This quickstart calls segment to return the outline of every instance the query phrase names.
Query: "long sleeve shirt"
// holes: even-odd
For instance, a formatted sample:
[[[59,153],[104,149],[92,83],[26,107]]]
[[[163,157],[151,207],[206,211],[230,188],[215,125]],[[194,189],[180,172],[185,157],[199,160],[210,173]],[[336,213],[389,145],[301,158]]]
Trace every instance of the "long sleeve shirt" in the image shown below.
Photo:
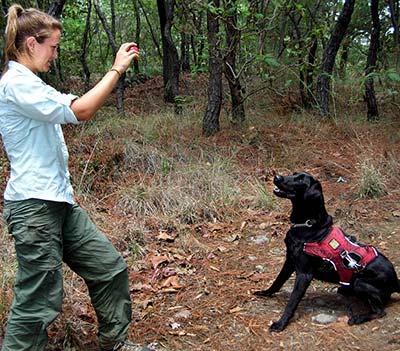
[[[62,202],[75,203],[68,168],[68,153],[61,127],[62,124],[72,123],[77,124],[79,123],[70,107],[71,103],[77,96],[70,94],[63,94],[45,83],[35,74],[26,67],[14,61],[10,61],[8,69],[0,80],[0,132],[6,152],[10,162],[11,171],[4,195],[5,200],[16,201],[32,198]]]

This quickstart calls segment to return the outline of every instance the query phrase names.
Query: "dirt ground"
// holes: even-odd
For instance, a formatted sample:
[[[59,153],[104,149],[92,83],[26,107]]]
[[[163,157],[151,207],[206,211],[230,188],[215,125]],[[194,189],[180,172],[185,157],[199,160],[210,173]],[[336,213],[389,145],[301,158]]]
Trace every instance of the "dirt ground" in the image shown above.
[[[337,294],[335,285],[313,281],[290,324],[282,333],[271,333],[268,326],[279,318],[288,300],[292,288],[293,278],[278,293],[270,298],[255,298],[252,292],[269,286],[279,272],[285,256],[284,236],[290,225],[289,218],[290,204],[283,199],[277,200],[279,207],[273,210],[257,210],[245,209],[220,221],[217,214],[178,231],[174,225],[163,227],[154,222],[152,233],[146,236],[146,252],[133,264],[130,255],[130,239],[114,234],[132,226],[131,218],[117,213],[111,198],[109,204],[98,210],[95,220],[126,259],[130,269],[130,278],[133,306],[133,323],[129,333],[130,339],[148,350],[165,351],[195,351],[332,350],[346,350],[381,351],[400,350],[400,294],[394,294],[383,318],[358,326],[348,326],[344,297]],[[360,124],[354,134],[328,121],[315,136],[311,137],[296,124],[282,117],[280,129],[268,130],[260,129],[258,137],[269,148],[286,146],[302,148],[306,146],[313,149],[313,157],[302,160],[301,151],[292,167],[275,164],[273,169],[260,166],[262,148],[249,143],[238,159],[250,174],[255,174],[263,181],[268,192],[272,192],[272,179],[274,174],[304,169],[314,174],[322,183],[327,209],[341,227],[364,242],[372,243],[390,259],[400,273],[400,199],[399,182],[391,182],[387,193],[377,199],[357,198],[355,192],[357,152],[353,146],[365,143],[365,148],[382,155],[390,151],[399,157],[399,119],[389,127],[397,137],[397,142],[389,141],[390,135],[376,125],[367,126]],[[50,341],[49,350],[88,350],[93,349],[96,323],[84,286],[78,277],[66,269],[67,284],[63,312],[49,331]],[[225,131],[208,142],[222,143],[235,134]],[[2,301],[11,301],[10,287],[3,288]],[[66,133],[70,150],[76,141],[76,135]],[[144,99],[139,99],[144,105],[135,104],[138,110],[145,107]],[[128,98],[138,101],[138,97],[132,94]],[[146,92],[146,88],[141,88],[137,94]],[[153,82],[154,91],[161,91]]]

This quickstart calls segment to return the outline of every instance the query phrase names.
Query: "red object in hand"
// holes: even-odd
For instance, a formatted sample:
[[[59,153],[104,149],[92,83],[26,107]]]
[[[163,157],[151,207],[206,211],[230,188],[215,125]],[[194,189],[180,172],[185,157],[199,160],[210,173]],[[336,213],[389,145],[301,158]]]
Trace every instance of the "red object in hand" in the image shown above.
[[[128,51],[134,51],[135,53],[139,53],[139,50],[137,46],[131,46]]]

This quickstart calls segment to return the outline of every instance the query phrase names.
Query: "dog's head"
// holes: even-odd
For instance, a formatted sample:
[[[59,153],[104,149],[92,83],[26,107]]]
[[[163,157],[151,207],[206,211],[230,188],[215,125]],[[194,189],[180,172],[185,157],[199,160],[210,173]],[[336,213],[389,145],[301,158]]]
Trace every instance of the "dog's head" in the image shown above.
[[[276,175],[273,181],[275,185],[273,192],[276,196],[293,200],[297,200],[304,201],[309,200],[316,199],[322,196],[322,188],[320,182],[313,177],[309,174],[305,172],[296,172],[290,176]]]

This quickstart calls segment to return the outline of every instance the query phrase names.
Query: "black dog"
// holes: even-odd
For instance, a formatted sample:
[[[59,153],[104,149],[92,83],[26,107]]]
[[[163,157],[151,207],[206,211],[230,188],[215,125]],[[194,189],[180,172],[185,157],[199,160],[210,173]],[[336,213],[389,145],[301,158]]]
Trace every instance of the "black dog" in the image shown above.
[[[326,212],[321,184],[308,173],[301,172],[288,176],[278,175],[274,177],[274,194],[280,197],[290,199],[292,203],[292,211],[290,217],[292,225],[285,238],[285,242],[287,249],[286,260],[277,278],[269,289],[255,292],[255,296],[270,296],[278,291],[294,272],[296,272],[294,287],[286,307],[280,319],[271,325],[270,330],[278,332],[283,330],[289,322],[312,280],[314,279],[342,284],[338,291],[344,295],[351,296],[368,307],[368,312],[355,314],[350,305],[348,325],[360,324],[385,315],[384,308],[393,292],[400,292],[400,284],[397,275],[391,262],[374,248],[356,242],[354,237],[350,237],[333,225],[332,217]],[[338,256],[333,254],[337,252]]]

